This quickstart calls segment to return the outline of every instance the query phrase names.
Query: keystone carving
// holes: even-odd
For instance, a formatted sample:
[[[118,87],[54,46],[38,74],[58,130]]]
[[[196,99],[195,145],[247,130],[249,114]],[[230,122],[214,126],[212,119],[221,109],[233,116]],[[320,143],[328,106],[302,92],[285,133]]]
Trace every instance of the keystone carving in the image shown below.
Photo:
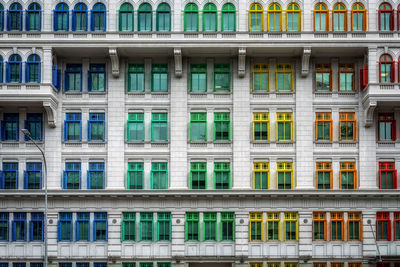
[[[302,66],[302,68],[301,73],[302,77],[306,77],[309,74],[310,68],[309,62],[311,54],[311,47],[307,47],[303,48]]]
[[[245,71],[246,53],[246,48],[239,48],[238,55],[238,74],[239,78],[243,78],[245,75]]]
[[[174,52],[175,68],[175,75],[177,78],[181,78],[182,76],[183,71],[182,68],[182,53],[181,48],[174,48]]]
[[[119,61],[118,52],[117,48],[109,48],[109,53],[111,61],[112,69],[112,74],[114,78],[118,78],[120,73],[119,65]]]

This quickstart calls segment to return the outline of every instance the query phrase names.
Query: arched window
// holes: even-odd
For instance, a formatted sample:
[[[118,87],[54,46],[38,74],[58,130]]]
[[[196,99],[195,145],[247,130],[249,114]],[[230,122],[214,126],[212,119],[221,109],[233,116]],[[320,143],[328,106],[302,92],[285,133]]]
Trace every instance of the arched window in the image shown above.
[[[346,31],[347,29],[347,10],[344,4],[340,3],[337,3],[333,8],[333,30],[336,31]]]
[[[152,29],[152,9],[151,5],[147,3],[144,3],[140,5],[138,11],[138,30],[141,31],[151,31]]]
[[[286,30],[289,31],[300,31],[301,29],[301,10],[298,4],[294,3],[290,3],[287,8],[287,14],[286,19],[287,17]]]
[[[6,81],[7,83],[16,82],[22,82],[22,69],[21,56],[18,55],[18,54],[14,54],[10,56],[6,67]]]
[[[283,30],[281,28],[282,22],[281,24],[282,12],[280,5],[276,3],[272,3],[268,8],[268,30],[271,31],[279,31]]]
[[[125,3],[121,5],[119,12],[119,31],[132,31],[134,30],[133,25],[134,27],[134,10],[132,4],[128,3]]]
[[[0,83],[3,83],[3,58],[0,54]]]
[[[106,31],[106,8],[104,4],[100,3],[96,3],[91,11],[91,30],[94,31]]]
[[[158,7],[156,13],[156,27],[157,31],[170,31],[171,29],[171,10],[170,6],[166,3],[161,3]]]
[[[364,7],[361,3],[354,3],[352,7],[352,11],[351,15],[352,21],[352,30],[355,31],[365,31],[366,29],[366,11]]]
[[[17,3],[12,3],[8,11],[7,18],[7,30],[10,31],[22,31],[22,8],[21,4]]]
[[[252,31],[263,31],[264,29],[263,10],[262,6],[260,4],[256,3],[255,3],[250,6],[249,17],[249,30]]]
[[[327,6],[323,3],[319,3],[315,6],[314,13],[314,30],[317,31],[328,31],[329,29],[329,19],[328,10]]]
[[[41,6],[37,3],[31,3],[28,7],[27,11],[26,12],[26,30],[29,31],[40,31],[41,29]]]
[[[392,57],[388,54],[383,54],[380,58],[379,62],[380,72],[380,82],[387,83],[394,82],[395,78],[394,77],[395,72],[394,69],[394,63]]]
[[[75,6],[73,11],[72,12],[72,31],[87,31],[87,6],[83,3],[77,3]]]
[[[192,3],[188,3],[185,7],[184,12],[184,30],[187,31],[198,31],[198,8],[196,4]]]
[[[4,29],[4,8],[2,4],[0,2],[0,31],[3,31]]]
[[[208,3],[204,6],[203,11],[203,31],[217,31],[217,9],[214,3]]]
[[[40,58],[38,55],[34,54],[33,54],[29,56],[27,61],[25,65],[25,82],[27,83],[32,82],[36,83],[40,83],[41,71],[41,67]]]
[[[236,10],[234,5],[230,3],[225,3],[222,8],[221,29],[223,31],[235,31],[236,29]]]
[[[53,23],[54,31],[68,31],[69,27],[69,8],[67,4],[63,3],[59,3],[56,7],[54,11],[54,15],[53,19],[54,19]]]
[[[390,31],[394,30],[394,12],[391,5],[388,3],[382,3],[379,7],[379,30],[382,31]]]

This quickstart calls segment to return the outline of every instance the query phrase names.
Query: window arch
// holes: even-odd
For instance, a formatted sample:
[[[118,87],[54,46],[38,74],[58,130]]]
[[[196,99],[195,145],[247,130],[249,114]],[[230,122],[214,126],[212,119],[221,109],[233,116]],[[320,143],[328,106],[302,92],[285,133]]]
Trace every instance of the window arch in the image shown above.
[[[3,31],[4,29],[4,8],[2,4],[0,2],[0,31]]]
[[[385,83],[392,82],[392,84],[395,80],[394,76],[395,76],[394,66],[394,62],[392,58],[389,54],[383,54],[380,58],[379,62],[379,66],[380,70],[379,71],[380,75],[379,80],[381,82],[387,82]]]
[[[77,3],[75,6],[73,11],[72,12],[72,31],[87,31],[87,8],[86,4],[82,3]]]
[[[352,26],[352,30],[355,31],[365,31],[366,29],[366,11],[362,3],[354,3],[352,7],[351,14]]]
[[[59,3],[56,7],[54,11],[54,14],[53,19],[54,19],[53,23],[54,31],[68,31],[69,27],[69,8],[67,4],[63,3]]]
[[[41,29],[41,6],[37,3],[31,3],[28,7],[27,11],[26,12],[26,30],[29,31],[40,31]]]
[[[301,10],[298,4],[296,3],[290,3],[287,8],[286,25],[286,30],[289,31],[300,31],[301,29]]]
[[[3,58],[0,54],[0,83],[3,83]]]
[[[382,3],[379,7],[379,24],[379,30],[382,31],[390,31],[394,30],[394,12],[391,5],[388,3]]]
[[[152,29],[152,9],[151,5],[147,3],[144,3],[140,5],[138,11],[138,31],[151,31]]]
[[[214,3],[208,3],[204,6],[203,11],[203,31],[217,31],[217,9]]]
[[[333,8],[333,30],[336,31],[346,31],[347,29],[347,11],[346,6],[342,3],[337,3]]]
[[[157,7],[156,14],[156,30],[159,31],[171,31],[171,9],[168,3],[162,3]]]
[[[10,31],[22,31],[22,7],[20,3],[12,3],[8,11],[7,18],[7,30]]]
[[[22,67],[21,56],[17,54],[14,54],[10,56],[6,67],[6,81],[7,83],[14,82],[22,82]]]
[[[317,3],[314,10],[314,30],[317,31],[328,31],[329,29],[329,15],[327,6],[323,3]]]
[[[102,3],[96,3],[93,7],[91,11],[91,31],[105,31],[106,29],[106,8],[104,4]]]
[[[198,6],[194,3],[189,3],[185,6],[184,13],[184,30],[187,31],[198,31]]]
[[[132,31],[134,30],[133,25],[134,27],[134,9],[131,3],[124,3],[120,6],[119,15],[119,31]]]
[[[268,8],[268,30],[271,31],[280,31],[283,29],[281,28],[282,22],[281,20],[282,16],[282,11],[281,6],[277,3],[272,3]]]
[[[41,71],[41,65],[40,58],[37,54],[33,54],[29,56],[25,65],[25,82],[29,83],[30,82],[40,83]]]
[[[230,3],[227,3],[223,5],[222,9],[221,26],[221,30],[224,31],[235,31],[236,29],[236,10],[234,5]]]
[[[264,29],[263,10],[263,8],[260,4],[256,3],[255,3],[250,6],[249,17],[249,31],[263,31]]]

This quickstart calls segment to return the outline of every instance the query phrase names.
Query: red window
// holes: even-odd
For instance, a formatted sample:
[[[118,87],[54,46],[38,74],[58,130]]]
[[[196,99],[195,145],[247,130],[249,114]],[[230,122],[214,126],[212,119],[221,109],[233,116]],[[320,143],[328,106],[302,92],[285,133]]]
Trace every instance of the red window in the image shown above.
[[[385,240],[383,241],[391,241],[391,225],[390,216],[389,212],[377,212],[376,225],[376,231],[377,237],[376,235],[377,241]]]
[[[360,71],[360,90],[364,90],[365,88],[368,84],[368,65],[363,65],[363,67]]]
[[[397,15],[398,20],[397,24],[397,28],[400,32],[400,5],[398,6]],[[394,266],[396,267],[400,267],[400,263],[399,261],[398,265],[399,264],[398,266]]]
[[[392,57],[388,54],[384,54],[380,57],[379,66],[379,72],[380,74],[379,81],[383,83],[385,82],[388,83],[392,82],[391,83],[395,82],[395,66]]]
[[[377,267],[390,267],[390,263],[388,262],[380,262],[382,263],[377,263]]]
[[[379,165],[379,188],[382,189],[397,189],[397,172],[395,168],[395,163],[393,162],[380,162]]]
[[[378,118],[378,140],[381,141],[395,141],[397,138],[396,125],[396,121],[394,118],[394,113],[379,113]]]
[[[393,31],[394,29],[394,11],[389,3],[382,3],[379,7],[379,30],[382,31]]]
[[[394,240],[398,241],[399,239],[400,241],[400,212],[395,212],[394,215],[394,232],[395,230],[394,236]],[[400,262],[396,263],[398,264],[397,267],[400,267]]]

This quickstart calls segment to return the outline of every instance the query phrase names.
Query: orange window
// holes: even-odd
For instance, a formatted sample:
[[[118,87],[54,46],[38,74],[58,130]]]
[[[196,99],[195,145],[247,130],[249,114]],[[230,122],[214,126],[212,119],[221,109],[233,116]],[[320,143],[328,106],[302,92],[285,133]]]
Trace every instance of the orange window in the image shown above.
[[[344,239],[344,223],[343,212],[332,212],[330,213],[331,231],[331,241],[343,241]]]
[[[316,112],[315,116],[316,120],[315,131],[316,131],[315,136],[316,140],[320,140],[331,141],[332,139],[332,117],[331,112]]]
[[[344,263],[340,262],[331,262],[331,267],[344,267]]]
[[[326,267],[327,266],[326,263],[319,262],[315,262],[314,264],[313,262],[313,267]]]
[[[356,139],[356,133],[357,127],[355,117],[355,113],[353,112],[340,112],[339,115],[339,140],[344,141],[342,140],[355,141]]]
[[[362,241],[362,220],[361,222],[362,217],[361,212],[348,212],[348,241]]]
[[[362,3],[356,3],[354,4],[353,4],[351,13],[352,29],[354,31],[365,31],[366,29],[366,11]]]
[[[332,76],[331,65],[329,64],[315,64],[315,90],[318,91],[332,91]]]
[[[318,3],[315,5],[314,12],[314,31],[328,31],[329,29],[329,14],[327,6],[323,3]]]
[[[327,225],[326,218],[326,212],[313,212],[313,240],[315,240],[326,241],[327,239],[326,230],[327,228],[326,223]]]
[[[336,31],[346,31],[347,29],[347,10],[344,4],[342,3],[337,3],[333,8],[333,30]]]
[[[317,189],[332,189],[332,184],[333,186],[332,179],[332,163],[330,162],[317,162],[316,165],[316,183]]]
[[[348,267],[362,267],[362,266],[361,262],[351,262],[353,263],[348,263]]]
[[[355,162],[340,162],[340,188],[343,189],[356,189],[357,187],[357,173],[355,167]]]

